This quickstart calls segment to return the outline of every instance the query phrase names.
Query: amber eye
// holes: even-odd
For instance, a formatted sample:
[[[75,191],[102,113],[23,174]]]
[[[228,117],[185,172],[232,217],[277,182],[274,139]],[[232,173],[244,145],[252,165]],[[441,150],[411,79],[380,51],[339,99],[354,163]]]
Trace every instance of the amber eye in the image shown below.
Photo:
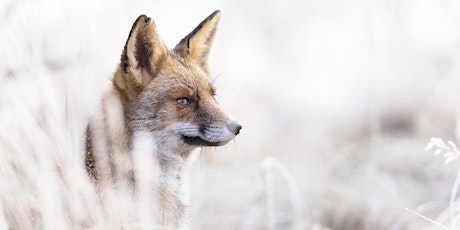
[[[176,100],[178,104],[179,104],[183,106],[189,106],[191,103],[190,99],[186,98],[180,98]]]

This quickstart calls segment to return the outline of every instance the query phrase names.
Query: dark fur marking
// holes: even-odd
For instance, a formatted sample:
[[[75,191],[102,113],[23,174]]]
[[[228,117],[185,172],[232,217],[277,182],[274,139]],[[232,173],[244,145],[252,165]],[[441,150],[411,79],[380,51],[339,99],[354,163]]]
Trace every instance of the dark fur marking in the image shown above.
[[[123,73],[127,73],[127,69],[129,65],[129,62],[126,49],[126,44],[125,47],[122,53],[121,58],[121,63],[120,63]]]
[[[186,48],[188,48],[185,50],[187,55],[189,54],[190,44],[190,40],[194,35],[200,31],[205,24],[213,18],[214,18],[214,16],[220,12],[220,10],[216,10],[199,24],[196,28],[179,42],[179,46],[186,44]],[[209,40],[215,32],[216,30],[214,29],[207,41],[208,42]],[[203,55],[206,56],[207,54]]]
[[[206,132],[206,128],[205,125],[200,125],[199,128],[199,132],[203,134]]]
[[[135,50],[135,57],[138,63],[138,67],[140,67],[146,69],[149,74],[153,75],[152,67],[150,61],[150,60],[153,55],[153,46],[146,36],[141,32],[140,31],[137,35],[136,39]]]
[[[94,159],[92,142],[91,135],[90,124],[88,124],[86,128],[86,146],[85,163],[85,167],[88,174],[88,175],[93,182],[97,182],[98,180],[98,175],[96,167],[95,159]]]
[[[182,136],[182,138],[185,143],[189,145],[196,146],[220,146],[226,143],[224,142],[211,142],[204,140],[199,137],[194,137]]]

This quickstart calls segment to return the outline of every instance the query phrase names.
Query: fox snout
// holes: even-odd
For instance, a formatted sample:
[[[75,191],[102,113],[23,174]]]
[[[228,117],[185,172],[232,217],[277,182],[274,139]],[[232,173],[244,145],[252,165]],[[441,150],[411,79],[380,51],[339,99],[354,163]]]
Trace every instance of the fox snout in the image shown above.
[[[197,146],[219,146],[224,145],[234,138],[237,134],[238,135],[242,127],[240,124],[235,121],[231,121],[227,123],[220,123],[205,125],[201,124],[185,123],[179,123],[177,126],[177,131],[178,133],[186,144]]]

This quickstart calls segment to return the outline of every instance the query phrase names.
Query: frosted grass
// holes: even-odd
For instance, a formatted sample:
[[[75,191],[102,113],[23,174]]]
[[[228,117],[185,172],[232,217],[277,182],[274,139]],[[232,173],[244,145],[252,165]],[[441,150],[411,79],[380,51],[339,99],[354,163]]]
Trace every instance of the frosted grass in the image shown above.
[[[422,229],[434,226],[403,209],[431,202],[414,211],[451,229],[458,226],[458,186],[456,181],[458,154],[454,143],[444,142],[441,148],[433,146],[431,152],[439,152],[436,158],[423,153],[423,146],[431,136],[439,136],[444,140],[455,139],[455,118],[458,110],[460,61],[457,45],[459,41],[460,3],[454,0],[440,2],[432,1],[307,1],[293,0],[280,3],[272,1],[167,2],[91,1],[7,1],[0,2],[0,153],[1,193],[0,228],[7,227],[15,213],[19,226],[27,229],[31,224],[23,221],[34,210],[43,215],[43,227],[91,226],[99,230],[110,227],[142,226],[143,215],[137,216],[131,203],[135,199],[124,194],[109,193],[109,210],[104,209],[81,168],[81,134],[85,124],[115,67],[133,20],[143,12],[154,19],[167,45],[171,48],[205,16],[216,9],[222,9],[222,21],[211,56],[212,77],[217,79],[218,101],[245,126],[234,144],[201,155],[191,177],[191,207],[194,211],[191,219],[192,229],[251,229],[255,226],[270,226],[277,230],[290,225],[309,228],[354,229]],[[64,174],[58,174],[53,165],[58,165]]]

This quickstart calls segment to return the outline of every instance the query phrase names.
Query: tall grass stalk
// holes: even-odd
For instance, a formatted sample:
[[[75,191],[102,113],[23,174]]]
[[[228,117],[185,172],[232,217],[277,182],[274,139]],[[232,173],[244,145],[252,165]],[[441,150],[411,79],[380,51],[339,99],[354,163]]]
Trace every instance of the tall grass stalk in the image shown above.
[[[267,210],[267,219],[268,229],[275,229],[276,219],[274,196],[275,196],[273,188],[273,172],[277,172],[282,178],[286,183],[288,188],[291,205],[293,212],[295,221],[294,224],[294,229],[305,229],[309,224],[310,216],[305,209],[305,203],[300,191],[292,176],[286,168],[280,161],[275,158],[271,157],[266,157],[260,165],[262,173],[265,183],[265,187]]]

